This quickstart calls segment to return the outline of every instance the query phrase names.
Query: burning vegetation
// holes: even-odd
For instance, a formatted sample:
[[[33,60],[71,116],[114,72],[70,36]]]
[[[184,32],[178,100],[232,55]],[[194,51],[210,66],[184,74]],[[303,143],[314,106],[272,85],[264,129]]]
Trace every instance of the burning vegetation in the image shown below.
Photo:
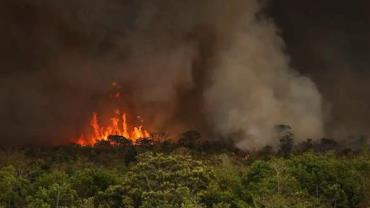
[[[131,128],[128,127],[132,126],[128,124],[127,117],[127,113],[122,113],[118,110],[116,110],[114,116],[110,119],[111,123],[106,126],[102,126],[99,124],[98,115],[97,113],[93,113],[92,117],[90,122],[91,132],[89,136],[81,135],[81,137],[77,140],[77,144],[80,144],[81,146],[94,145],[97,141],[102,140],[108,140],[109,136],[117,136],[129,139],[132,143],[136,143],[137,139],[146,138],[150,137],[150,133],[144,129],[143,125],[138,126],[134,126]],[[136,117],[143,123],[143,121],[140,116]]]
[[[8,0],[1,3],[0,10],[1,42],[0,57],[0,208],[238,208],[370,208],[370,160],[369,119],[348,119],[347,114],[369,111],[368,102],[362,103],[358,92],[368,92],[368,80],[348,72],[346,67],[362,69],[368,57],[355,55],[356,59],[339,51],[342,47],[353,53],[357,44],[365,56],[363,40],[357,33],[350,34],[357,41],[346,41],[341,34],[354,27],[345,24],[344,15],[313,15],[327,4],[313,3],[314,7],[305,7],[304,12],[287,11],[288,26],[294,34],[305,34],[299,39],[276,26],[268,11],[270,2],[294,2],[289,1],[237,0],[190,0],[182,1],[160,0],[72,0],[68,1]],[[354,126],[365,125],[364,132],[347,138],[334,126],[347,120],[354,125],[343,127],[344,132]],[[300,22],[288,17],[300,13],[325,20],[317,25],[310,21]],[[345,30],[337,30],[321,16],[332,18],[338,17]],[[301,65],[307,61],[294,54],[301,50],[311,59],[314,67]],[[365,28],[364,19],[350,17],[359,26]],[[336,31],[334,40],[330,32],[330,41],[326,41],[325,31]],[[335,88],[324,93],[329,79]],[[302,33],[293,28],[295,22],[303,27]],[[340,114],[330,114],[331,103]],[[335,70],[322,70],[319,65],[324,65]],[[311,24],[316,31],[306,33]],[[308,52],[314,49],[320,51],[313,55]],[[344,138],[331,138],[338,133]],[[358,57],[362,60],[353,66]],[[330,65],[332,58],[336,64]],[[360,111],[352,110],[358,106]]]
[[[130,140],[130,142],[134,144],[140,139],[144,138],[148,138],[151,136],[148,130],[144,129],[144,121],[141,116],[136,116],[136,125],[128,120],[128,114],[120,109],[116,109],[109,119],[102,124],[98,113],[95,112],[93,113],[89,123],[89,128],[87,133],[83,134],[77,139],[76,143],[82,146],[90,146],[95,144],[99,141],[108,141],[109,137],[112,136],[121,137],[119,138]],[[108,96],[109,100],[113,103],[122,103],[122,97],[121,86],[116,82],[112,82],[112,89]]]

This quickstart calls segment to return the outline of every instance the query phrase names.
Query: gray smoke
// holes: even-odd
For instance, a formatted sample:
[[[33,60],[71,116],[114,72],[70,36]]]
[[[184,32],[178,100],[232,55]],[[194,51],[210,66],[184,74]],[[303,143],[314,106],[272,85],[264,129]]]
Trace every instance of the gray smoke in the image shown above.
[[[238,16],[239,20],[233,33],[229,35],[230,42],[226,49],[219,52],[219,64],[211,74],[212,84],[206,92],[206,108],[216,129],[225,136],[241,130],[245,138],[237,145],[243,148],[258,148],[276,143],[275,133],[273,126],[277,124],[286,124],[291,126],[298,138],[303,139],[312,137],[317,138],[323,135],[323,114],[320,94],[310,79],[299,74],[289,66],[289,58],[283,53],[284,43],[278,35],[278,30],[272,21],[266,18],[257,16],[260,8],[254,7],[249,12]],[[256,3],[255,1],[250,1],[244,6],[248,8]]]
[[[284,52],[284,44],[274,23],[263,15],[263,6],[258,0],[197,0],[179,1],[161,0],[149,1],[142,0],[132,1],[104,0],[37,1],[20,0],[5,5],[6,11],[21,7],[23,11],[4,13],[5,17],[17,17],[9,21],[2,20],[4,31],[10,31],[1,37],[5,47],[2,52],[4,70],[0,79],[1,91],[0,114],[2,130],[7,140],[13,140],[20,135],[19,141],[38,141],[57,143],[75,138],[85,127],[92,111],[109,111],[105,99],[110,90],[112,81],[118,82],[122,88],[124,102],[118,104],[134,115],[141,115],[151,131],[168,131],[174,135],[189,129],[199,130],[206,135],[218,135],[225,138],[237,132],[244,132],[237,145],[241,148],[256,148],[275,143],[273,128],[275,124],[288,124],[293,128],[298,138],[317,137],[323,134],[323,122],[320,96],[314,84],[307,78],[299,74],[289,66],[289,59]],[[16,18],[28,15],[26,19]]]

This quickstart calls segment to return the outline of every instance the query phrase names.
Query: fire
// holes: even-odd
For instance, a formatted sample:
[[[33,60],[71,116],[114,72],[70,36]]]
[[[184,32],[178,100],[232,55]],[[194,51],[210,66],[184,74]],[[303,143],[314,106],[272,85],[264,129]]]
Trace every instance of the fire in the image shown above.
[[[109,136],[121,136],[132,141],[135,144],[138,140],[138,139],[151,137],[150,133],[143,127],[144,120],[139,116],[137,116],[137,123],[141,123],[138,126],[128,123],[127,115],[125,112],[121,113],[120,109],[116,109],[110,119],[106,121],[107,125],[101,125],[99,121],[99,117],[97,113],[93,113],[90,122],[90,129],[89,133],[85,135],[83,134],[78,138],[76,143],[83,146],[92,145],[101,140],[108,140]],[[108,101],[117,104],[122,103],[124,96],[121,85],[117,82],[111,82],[111,90],[107,95]]]
[[[117,109],[114,114],[110,119],[109,125],[105,126],[101,126],[99,123],[98,114],[94,112],[90,121],[91,132],[90,136],[86,137],[82,134],[77,141],[77,143],[83,146],[92,145],[101,140],[108,140],[108,136],[115,135],[122,136],[130,140],[134,143],[141,138],[146,138],[150,137],[150,133],[144,129],[143,125],[134,126],[130,129],[128,124],[127,117],[127,113],[122,113]],[[143,120],[138,116],[140,118],[140,122],[143,123]]]

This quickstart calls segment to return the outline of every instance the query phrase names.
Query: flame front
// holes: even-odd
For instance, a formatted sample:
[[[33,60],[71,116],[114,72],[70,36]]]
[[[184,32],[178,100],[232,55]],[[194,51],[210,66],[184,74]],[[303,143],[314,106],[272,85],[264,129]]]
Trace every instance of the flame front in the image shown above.
[[[109,120],[111,120],[110,124],[106,126],[102,126],[99,124],[98,115],[97,113],[93,113],[91,120],[90,119],[91,134],[88,138],[83,135],[79,136],[81,137],[76,142],[82,146],[93,145],[98,141],[103,140],[108,140],[108,136],[115,135],[122,136],[130,140],[134,143],[141,138],[146,138],[150,137],[150,133],[144,129],[143,125],[135,126],[129,129],[127,121],[127,116],[125,112],[121,114],[119,110],[116,110],[114,116]]]

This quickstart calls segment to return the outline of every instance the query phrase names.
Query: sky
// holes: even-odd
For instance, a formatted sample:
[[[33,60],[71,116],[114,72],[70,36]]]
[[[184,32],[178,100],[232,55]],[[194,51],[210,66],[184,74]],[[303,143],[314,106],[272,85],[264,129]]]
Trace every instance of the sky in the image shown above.
[[[269,11],[281,30],[281,34],[285,41],[287,48],[287,52],[290,56],[292,65],[298,70],[311,77],[317,85],[325,100],[327,108],[331,111],[329,112],[327,124],[334,135],[342,134],[342,132],[350,132],[350,134],[368,134],[368,128],[370,124],[370,108],[368,108],[370,93],[370,38],[370,17],[368,10],[370,7],[370,2],[365,0],[351,1],[335,1],[331,0],[319,1],[305,1],[284,0],[280,1],[273,1]]]

